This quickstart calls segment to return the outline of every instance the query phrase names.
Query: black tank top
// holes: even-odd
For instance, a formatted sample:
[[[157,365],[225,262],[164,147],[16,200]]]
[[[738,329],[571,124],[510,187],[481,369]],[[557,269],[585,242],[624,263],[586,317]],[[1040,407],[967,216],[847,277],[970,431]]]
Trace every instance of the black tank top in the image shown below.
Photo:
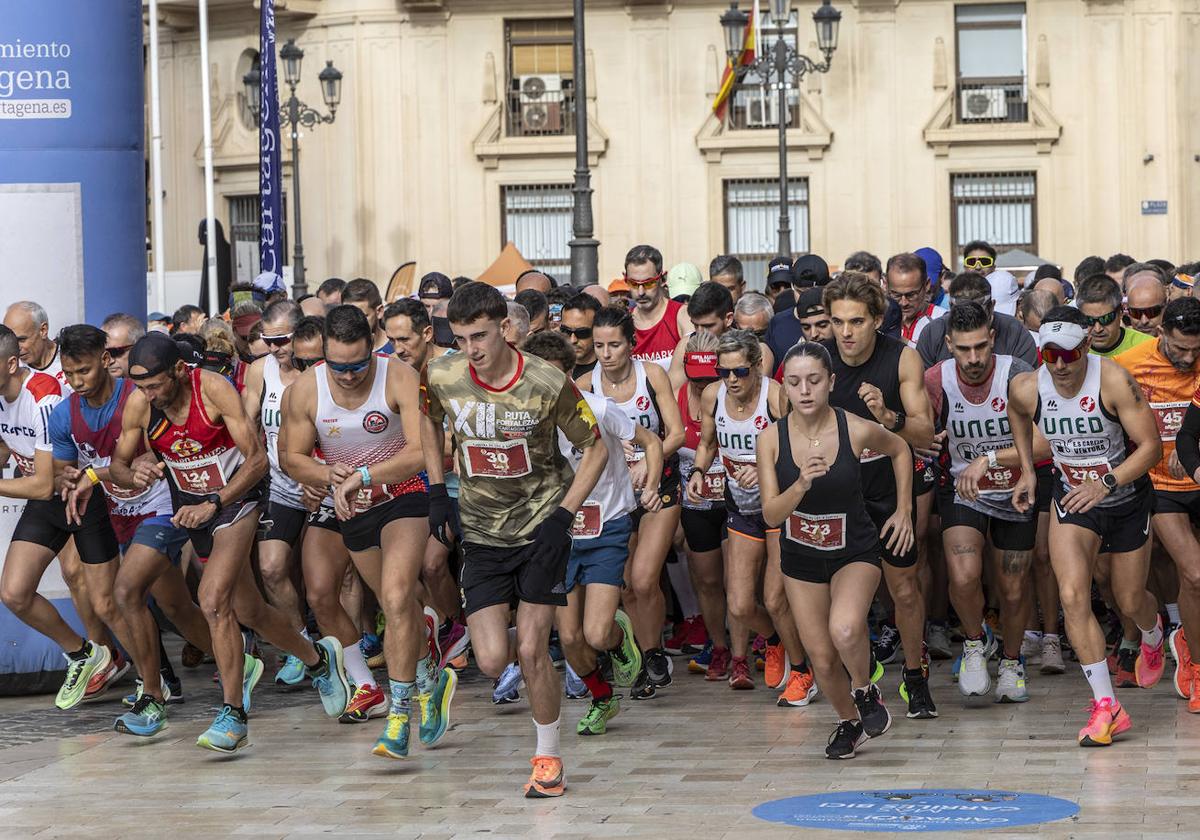
[[[838,431],[838,453],[827,474],[814,480],[793,514],[785,522],[782,529],[781,552],[784,557],[799,559],[839,560],[879,551],[880,545],[877,531],[865,508],[861,479],[861,467],[850,438],[844,410],[834,408]],[[787,417],[776,422],[779,439],[775,470],[780,492],[792,486],[801,476],[792,454]]]

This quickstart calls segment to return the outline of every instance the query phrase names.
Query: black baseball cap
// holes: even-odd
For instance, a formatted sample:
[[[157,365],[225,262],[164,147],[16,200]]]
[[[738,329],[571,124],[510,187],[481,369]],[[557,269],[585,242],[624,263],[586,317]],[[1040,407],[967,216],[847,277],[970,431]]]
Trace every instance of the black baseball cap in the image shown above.
[[[799,296],[796,311],[799,318],[808,317],[811,315],[824,314],[823,293],[823,289],[819,287],[810,287],[804,289]]]
[[[792,284],[801,288],[813,286],[822,287],[830,283],[830,276],[828,266],[825,260],[814,254],[807,254],[798,258],[792,266]]]
[[[449,277],[439,272],[432,272],[422,276],[418,289],[418,297],[423,298],[448,299],[453,296],[453,284]]]
[[[768,265],[767,282],[767,287],[786,286],[791,285],[792,279],[792,266],[789,257],[777,257],[772,259]]]

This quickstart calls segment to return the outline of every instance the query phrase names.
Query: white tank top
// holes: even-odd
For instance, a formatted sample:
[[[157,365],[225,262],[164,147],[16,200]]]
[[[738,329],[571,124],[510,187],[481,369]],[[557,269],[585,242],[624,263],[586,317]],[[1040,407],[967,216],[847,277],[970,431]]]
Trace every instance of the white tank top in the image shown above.
[[[633,358],[632,363],[634,371],[635,385],[633,395],[626,402],[618,402],[609,397],[617,408],[628,416],[633,422],[641,425],[657,436],[662,437],[662,422],[655,399],[651,394],[643,361]],[[606,396],[603,389],[601,368],[598,364],[592,371],[591,391],[602,398]],[[634,460],[641,460],[645,455],[641,447],[634,445]]]
[[[1039,404],[1036,421],[1049,444],[1063,487],[1068,491],[1086,480],[1098,480],[1126,459],[1125,432],[1121,425],[1104,410],[1100,397],[1102,358],[1088,354],[1087,371],[1079,393],[1066,398],[1057,391],[1048,369],[1043,366],[1037,373]],[[1131,483],[1119,487],[1096,506],[1109,507],[1120,504],[1136,491]]]
[[[739,513],[752,514],[761,512],[761,500],[759,487],[741,488],[734,478],[734,468],[741,465],[755,466],[756,462],[757,440],[760,433],[770,425],[771,421],[768,405],[770,379],[762,376],[757,405],[752,413],[744,420],[735,420],[730,416],[726,407],[727,389],[722,381],[718,391],[714,415],[718,452],[727,472],[726,487],[727,495]]]
[[[297,509],[303,509],[300,486],[280,469],[278,451],[278,439],[282,423],[281,405],[286,386],[282,383],[278,361],[272,354],[265,357],[263,372],[263,387],[260,414],[260,421],[265,434],[267,451],[270,467],[270,500]]]

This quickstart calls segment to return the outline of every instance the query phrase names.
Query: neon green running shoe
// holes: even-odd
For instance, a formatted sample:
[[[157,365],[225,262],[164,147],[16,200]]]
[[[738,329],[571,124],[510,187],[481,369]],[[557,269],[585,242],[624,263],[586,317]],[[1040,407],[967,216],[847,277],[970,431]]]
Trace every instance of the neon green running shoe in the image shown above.
[[[64,653],[67,664],[67,672],[65,680],[56,697],[55,705],[59,708],[65,710],[75,707],[84,699],[89,683],[94,674],[105,671],[111,661],[111,654],[107,647],[89,640],[87,644],[88,652],[83,658],[75,659]]]
[[[590,704],[589,709],[577,725],[577,733],[584,736],[601,735],[606,734],[606,724],[619,713],[619,699],[615,694],[606,699],[599,701],[594,701]]]
[[[613,670],[613,678],[616,685],[620,687],[631,687],[637,678],[642,666],[642,655],[636,641],[630,618],[624,611],[618,609],[615,614],[614,620],[621,629],[623,634],[621,644],[609,652]]]

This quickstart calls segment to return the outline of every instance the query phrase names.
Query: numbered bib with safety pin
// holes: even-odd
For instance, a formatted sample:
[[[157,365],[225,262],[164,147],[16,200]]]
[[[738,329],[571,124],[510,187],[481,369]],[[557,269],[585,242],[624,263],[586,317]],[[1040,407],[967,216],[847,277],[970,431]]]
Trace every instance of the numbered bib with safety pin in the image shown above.
[[[1111,472],[1111,467],[1107,459],[1095,459],[1097,460],[1056,461],[1056,465],[1068,485],[1073,488],[1078,487],[1087,482],[1099,482],[1103,476]]]
[[[521,438],[503,442],[474,440],[468,440],[463,442],[468,477],[516,478],[526,476],[531,472],[529,450],[525,439]]]
[[[819,514],[808,514],[797,511],[790,515],[786,524],[786,535],[790,540],[810,548],[823,551],[831,551],[844,549],[846,545],[845,525],[847,516],[843,513]]]
[[[1165,442],[1174,442],[1178,432],[1182,425],[1183,417],[1190,402],[1175,402],[1167,403],[1153,402],[1149,404],[1154,413],[1160,438]]]
[[[1011,491],[1021,475],[1020,467],[1012,467],[999,466],[988,469],[980,480],[977,488],[981,491]]]
[[[601,505],[597,501],[587,500],[576,513],[574,523],[571,530],[572,537],[576,539],[590,539],[598,536],[602,533],[603,519],[603,513]]]

